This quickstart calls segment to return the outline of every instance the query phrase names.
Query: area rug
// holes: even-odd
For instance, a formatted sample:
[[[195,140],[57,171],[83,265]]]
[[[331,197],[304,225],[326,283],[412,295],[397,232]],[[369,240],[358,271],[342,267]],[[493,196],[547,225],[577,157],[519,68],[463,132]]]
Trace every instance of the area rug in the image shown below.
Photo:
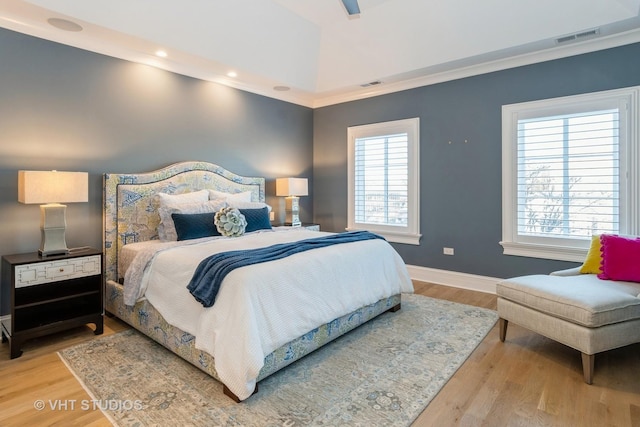
[[[338,426],[407,426],[412,423],[487,334],[497,320],[497,314],[490,310],[412,294],[402,294],[402,309],[394,313],[387,312],[260,382],[258,393],[238,405],[223,394],[220,383],[136,331],[131,330],[99,338],[61,351],[59,355],[111,421],[118,426]]]

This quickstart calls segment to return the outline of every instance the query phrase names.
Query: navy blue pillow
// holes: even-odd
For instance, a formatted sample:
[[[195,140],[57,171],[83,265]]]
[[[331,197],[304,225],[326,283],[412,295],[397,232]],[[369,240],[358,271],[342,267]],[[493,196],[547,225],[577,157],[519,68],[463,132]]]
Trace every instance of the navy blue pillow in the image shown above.
[[[209,213],[184,214],[176,213],[171,214],[175,227],[177,235],[177,239],[180,241],[212,236],[221,236],[214,223],[214,218],[215,212]]]
[[[247,222],[247,225],[245,229],[245,233],[259,230],[268,229],[268,230],[272,229],[271,224],[269,218],[269,211],[267,207],[256,209],[239,209],[240,213],[244,215]]]

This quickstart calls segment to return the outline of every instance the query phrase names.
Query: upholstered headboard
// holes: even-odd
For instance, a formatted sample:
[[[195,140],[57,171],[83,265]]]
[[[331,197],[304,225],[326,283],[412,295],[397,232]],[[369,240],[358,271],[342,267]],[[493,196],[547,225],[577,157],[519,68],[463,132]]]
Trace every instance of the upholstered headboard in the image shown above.
[[[180,194],[205,189],[213,189],[230,193],[252,191],[252,201],[265,202],[265,178],[239,176],[217,165],[205,162],[180,162],[152,172],[136,174],[104,174],[104,239],[105,279],[117,281],[118,254],[123,244],[158,239],[157,229],[160,219],[157,210],[157,193]]]

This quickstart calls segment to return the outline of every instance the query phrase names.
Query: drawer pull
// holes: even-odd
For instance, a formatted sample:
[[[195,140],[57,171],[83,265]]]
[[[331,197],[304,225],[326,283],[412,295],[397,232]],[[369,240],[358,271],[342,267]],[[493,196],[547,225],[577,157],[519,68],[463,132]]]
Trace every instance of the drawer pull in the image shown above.
[[[64,268],[60,268],[59,271],[60,272],[64,272]]]

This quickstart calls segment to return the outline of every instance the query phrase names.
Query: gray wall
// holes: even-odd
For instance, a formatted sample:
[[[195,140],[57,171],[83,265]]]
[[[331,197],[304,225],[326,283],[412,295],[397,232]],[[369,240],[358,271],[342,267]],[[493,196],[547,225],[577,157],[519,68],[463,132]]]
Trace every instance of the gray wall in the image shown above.
[[[19,169],[87,171],[90,177],[89,203],[69,204],[67,210],[67,242],[70,247],[89,245],[99,248],[102,244],[102,174],[106,172],[145,172],[179,161],[192,160],[210,161],[242,175],[267,177],[267,201],[283,216],[284,200],[275,197],[275,178],[285,176],[312,177],[312,113],[311,109],[159,70],[154,68],[108,57],[0,29],[0,219],[0,255],[36,251],[40,241],[38,205],[24,205],[17,202],[17,173]],[[313,197],[301,198],[302,217],[311,219]]]
[[[88,171],[90,175],[90,203],[68,204],[68,246],[102,245],[102,173],[107,172],[130,172],[147,171],[182,160],[203,160],[217,163],[238,174],[266,176],[268,200],[280,214],[284,208],[282,199],[274,197],[274,178],[284,176],[312,177],[310,196],[301,198],[303,220],[313,218],[327,231],[342,231],[346,225],[347,205],[347,150],[346,131],[348,126],[413,117],[421,118],[421,230],[424,235],[420,246],[393,244],[408,264],[496,277],[547,272],[576,264],[501,255],[501,105],[640,84],[640,44],[633,45],[414,89],[388,95],[313,110],[295,105],[50,42],[0,29],[0,217],[0,254],[28,252],[37,249],[40,239],[38,206],[17,203],[17,173],[18,169]],[[441,255],[443,246],[455,248],[455,257]]]
[[[640,43],[617,48],[423,87],[393,94],[321,108],[314,110],[314,218],[326,231],[342,231],[347,223],[347,127],[357,125],[415,117],[420,117],[421,211],[421,231],[423,235],[420,246],[393,244],[407,264],[494,277],[507,277],[525,274],[547,273],[557,269],[572,267],[579,264],[502,255],[501,233],[501,105],[630,86],[640,85]],[[445,256],[442,252],[445,246],[455,248],[455,256]]]

